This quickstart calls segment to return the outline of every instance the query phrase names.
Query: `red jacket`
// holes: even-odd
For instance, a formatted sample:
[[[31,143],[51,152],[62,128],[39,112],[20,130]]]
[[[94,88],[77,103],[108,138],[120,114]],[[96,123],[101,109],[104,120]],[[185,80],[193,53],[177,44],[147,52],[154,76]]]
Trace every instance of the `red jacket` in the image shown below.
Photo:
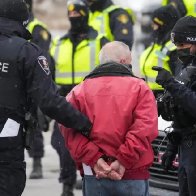
[[[90,135],[90,140],[81,135],[81,134],[60,125],[61,131],[65,139],[65,142],[69,149],[72,157],[76,162],[82,173],[81,163],[84,163],[92,168],[99,158],[104,154],[115,157],[126,169],[123,179],[149,179],[149,174],[148,170],[152,163],[154,157],[151,142],[158,136],[158,120],[157,109],[155,99],[153,94],[149,88],[143,80],[134,77],[118,76],[105,76],[103,77],[99,77],[87,79],[73,89],[67,97],[67,100],[83,113],[87,115],[93,124],[92,131]]]

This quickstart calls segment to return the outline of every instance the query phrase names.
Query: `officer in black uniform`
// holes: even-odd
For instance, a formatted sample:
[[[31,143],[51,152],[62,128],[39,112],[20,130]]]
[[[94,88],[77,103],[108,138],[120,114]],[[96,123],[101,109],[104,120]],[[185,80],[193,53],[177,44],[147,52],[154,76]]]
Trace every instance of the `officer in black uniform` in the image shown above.
[[[0,196],[20,196],[24,190],[26,179],[26,172],[24,158],[24,151],[25,147],[28,143],[27,136],[25,139],[24,134],[28,135],[28,132],[23,132],[23,126],[31,125],[30,116],[28,110],[30,107],[30,103],[38,105],[43,112],[51,118],[55,119],[60,123],[68,127],[73,127],[76,131],[80,131],[84,135],[89,135],[91,124],[87,118],[73,108],[65,99],[59,95],[56,87],[52,80],[50,71],[47,60],[42,51],[38,46],[26,41],[31,38],[31,36],[24,26],[28,23],[29,14],[26,4],[23,0],[1,0],[0,3],[0,84],[0,90],[1,94],[0,99]]]
[[[114,40],[119,41],[121,41],[128,45],[130,48],[131,50],[133,43],[133,24],[134,20],[126,10],[122,8],[119,8],[114,10],[109,13],[109,23],[111,32],[114,38]],[[89,7],[91,12],[93,13],[97,11],[102,12],[111,6],[114,5],[112,1],[110,0],[85,0],[85,1]],[[105,36],[109,39],[111,39],[107,37],[108,36]]]
[[[47,131],[47,130],[49,126],[49,119],[41,112],[39,108],[35,108],[35,111],[38,122],[38,126],[37,127],[34,131],[31,148],[28,150],[29,154],[33,159],[33,169],[31,173],[29,178],[32,179],[38,179],[43,178],[42,169],[42,165],[41,160],[44,155],[44,144],[42,131]],[[51,35],[47,28],[46,29],[46,25],[34,17],[33,10],[33,1],[31,0],[26,0],[27,6],[29,9],[30,15],[29,22],[27,26],[27,28],[30,32],[32,36],[31,41],[32,42],[36,44],[42,49],[43,49],[47,56],[50,61],[50,69],[53,76],[54,74],[54,62],[52,58],[53,57],[50,57],[48,52],[51,41]]]
[[[177,152],[179,149],[179,196],[196,196],[196,188],[195,184],[196,180],[196,155],[195,157],[196,149],[196,81],[196,18],[191,16],[187,16],[178,20],[172,31],[171,36],[171,40],[177,47],[179,59],[182,61],[183,65],[179,73],[174,77],[167,71],[162,68],[158,67],[153,68],[158,71],[158,75],[155,81],[166,89],[170,96],[167,106],[166,110],[170,111],[169,113],[173,119],[173,124],[172,126],[174,130],[168,136],[170,142],[169,143],[166,151],[162,158],[162,163],[163,167],[167,170],[171,168]]]
[[[98,32],[88,25],[89,10],[85,3],[81,2],[78,0],[68,1],[68,16],[71,26],[70,30],[65,35],[60,38],[62,44],[69,39],[73,47],[72,55],[69,59],[73,61],[69,63],[72,64],[73,68],[72,81],[74,82],[71,84],[59,84],[59,91],[62,96],[66,96],[77,83],[75,82],[75,78],[77,74],[78,69],[76,65],[74,65],[74,58],[75,54],[80,52],[80,49],[77,49],[78,45],[83,41],[86,40],[87,43],[81,47],[89,47],[89,40],[95,40],[99,37]],[[59,182],[63,184],[63,191],[61,196],[73,196],[73,189],[76,182],[76,167],[74,162],[70,155],[69,151],[65,147],[64,139],[60,132],[59,127],[55,123],[54,129],[51,140],[52,145],[57,152],[59,156],[60,164],[60,171]],[[105,37],[100,35],[100,47],[109,42]],[[75,17],[73,16],[73,12],[79,16]],[[56,47],[61,46],[58,41]],[[86,58],[90,58],[90,54],[87,54]],[[55,60],[59,63],[58,59]],[[87,59],[83,59],[84,62]],[[83,15],[78,14],[82,13]],[[61,59],[64,57],[60,57]],[[53,46],[51,49],[52,50]]]

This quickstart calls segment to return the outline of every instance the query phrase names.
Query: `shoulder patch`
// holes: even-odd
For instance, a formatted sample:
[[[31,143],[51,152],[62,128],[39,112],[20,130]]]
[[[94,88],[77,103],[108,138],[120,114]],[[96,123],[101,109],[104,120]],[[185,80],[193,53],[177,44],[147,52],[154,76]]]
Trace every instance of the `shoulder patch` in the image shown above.
[[[117,17],[117,18],[121,23],[126,24],[128,23],[129,19],[127,15],[126,14],[122,14]]]
[[[38,59],[37,59],[40,66],[47,75],[51,74],[50,73],[50,71],[49,67],[48,62],[45,56],[39,56]]]
[[[128,35],[129,31],[127,30],[129,29],[123,28],[121,32],[123,33],[121,34]]]
[[[49,39],[49,35],[47,31],[46,30],[42,30],[41,29],[40,34],[43,40],[47,41]]]

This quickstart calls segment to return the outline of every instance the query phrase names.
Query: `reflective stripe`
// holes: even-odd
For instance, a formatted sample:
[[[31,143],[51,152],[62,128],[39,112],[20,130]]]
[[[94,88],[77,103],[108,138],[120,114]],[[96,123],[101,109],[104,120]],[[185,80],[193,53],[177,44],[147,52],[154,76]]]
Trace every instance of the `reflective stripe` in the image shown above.
[[[60,38],[57,43],[56,50],[55,48],[54,56],[53,56],[56,61],[57,61],[59,53],[61,41]]]
[[[91,68],[90,72],[91,71],[95,68],[96,58],[96,45],[95,41],[90,41],[90,70]]]
[[[52,43],[52,46],[50,50],[51,54],[54,58],[56,62],[55,77],[56,75],[55,80],[57,84],[65,85],[68,84],[77,84],[81,82],[87,74],[88,75],[99,63],[98,57],[98,53],[100,50],[101,44],[101,40],[103,37],[103,35],[99,35],[96,39],[88,40],[84,40],[78,44],[74,53],[73,55],[73,45],[70,39],[68,38],[59,40],[59,38],[55,39]],[[74,69],[73,71],[73,67],[74,65]],[[73,73],[74,70],[74,75]]]
[[[105,25],[105,17],[101,16],[99,16],[98,15],[97,20],[100,20],[100,24],[102,24],[100,26],[99,33],[104,34],[105,34],[106,30],[105,29],[104,23]]]
[[[72,72],[62,72],[56,71],[55,76],[58,78],[72,78]],[[74,73],[75,77],[83,77],[84,78],[87,74],[88,76],[89,72],[76,72]]]
[[[90,44],[90,69],[91,69],[90,71],[94,69],[95,68],[96,56],[96,45],[95,41],[90,41],[89,46]],[[72,78],[72,72],[59,72],[59,70],[56,70],[55,75],[56,77],[61,78]],[[61,40],[58,40],[56,49],[54,55],[55,60],[59,59],[58,58],[61,42]],[[83,77],[83,78],[87,75],[89,74],[89,70],[88,72],[75,72],[74,75],[76,77]]]
[[[103,34],[106,37],[111,41],[115,40],[114,39],[113,35],[110,28],[109,16],[110,15],[108,14],[114,10],[119,8],[119,6],[113,5],[110,6],[102,12],[97,11],[93,13],[90,13],[89,21],[89,25],[93,27],[93,28],[99,32],[99,34]]]
[[[141,75],[145,78],[147,83],[152,90],[156,90],[163,89],[162,87],[155,82],[156,81],[157,73],[156,71],[152,70],[152,66],[156,66],[161,67],[169,71],[171,71],[168,63],[170,59],[169,55],[168,57],[168,52],[175,50],[176,50],[176,46],[170,41],[169,42],[168,41],[162,49],[162,47],[161,45],[155,44],[153,46],[149,46],[142,54],[140,58],[140,65]]]

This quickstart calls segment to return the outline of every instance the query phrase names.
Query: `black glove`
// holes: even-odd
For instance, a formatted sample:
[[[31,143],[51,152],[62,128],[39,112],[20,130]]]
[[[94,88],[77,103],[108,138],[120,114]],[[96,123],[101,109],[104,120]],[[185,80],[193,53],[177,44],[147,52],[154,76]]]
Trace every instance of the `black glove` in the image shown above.
[[[90,137],[91,130],[92,128],[92,124],[91,123],[87,123],[89,124],[84,128],[83,128],[79,130],[78,128],[77,132],[79,132],[84,136],[88,138]]]
[[[178,152],[178,146],[174,145],[170,143],[167,146],[167,148],[164,154],[163,154],[161,158],[162,162],[162,167],[163,167],[165,171],[167,171],[172,168],[173,164],[174,159],[175,160],[177,152]]]
[[[49,130],[49,126],[51,119],[42,113],[42,112],[38,107],[37,112],[38,124],[40,129],[45,132],[47,132]]]
[[[158,74],[156,78],[156,83],[157,83],[165,88],[165,87],[170,80],[170,79],[174,78],[173,77],[170,72],[161,67],[155,66],[154,67],[153,65],[152,70],[158,71]]]

